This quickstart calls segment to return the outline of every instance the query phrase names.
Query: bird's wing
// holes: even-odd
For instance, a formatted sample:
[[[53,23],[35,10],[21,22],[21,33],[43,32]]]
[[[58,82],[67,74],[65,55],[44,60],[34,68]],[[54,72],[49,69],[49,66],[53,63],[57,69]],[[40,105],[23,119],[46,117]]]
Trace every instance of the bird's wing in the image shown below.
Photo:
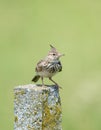
[[[36,72],[38,72],[42,71],[43,67],[46,66],[46,61],[45,60],[41,60],[37,63],[36,70],[35,68]]]

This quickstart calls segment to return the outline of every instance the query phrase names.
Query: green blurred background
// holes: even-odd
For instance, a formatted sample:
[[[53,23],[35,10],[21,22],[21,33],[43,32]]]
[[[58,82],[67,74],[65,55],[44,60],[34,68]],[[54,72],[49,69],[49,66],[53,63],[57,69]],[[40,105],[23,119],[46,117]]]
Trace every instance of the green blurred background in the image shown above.
[[[27,1],[23,0],[8,0],[10,1],[5,0],[0,2],[0,130],[13,130],[13,87],[24,84],[30,84],[31,80],[35,73],[34,70],[37,61],[45,56],[50,49],[49,44],[54,45],[61,53],[65,53],[65,57],[62,57],[61,59],[63,66],[63,71],[53,78],[64,88],[60,92],[62,102],[63,118],[63,130],[101,130],[101,0],[53,0],[49,1],[45,0],[31,0]],[[51,82],[46,79],[45,81],[47,84],[51,84]],[[41,83],[41,81],[38,82]]]

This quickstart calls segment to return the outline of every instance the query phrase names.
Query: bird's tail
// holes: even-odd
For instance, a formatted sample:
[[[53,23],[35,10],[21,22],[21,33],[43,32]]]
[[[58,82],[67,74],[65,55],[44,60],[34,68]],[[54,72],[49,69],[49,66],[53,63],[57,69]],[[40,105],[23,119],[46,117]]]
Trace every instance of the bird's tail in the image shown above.
[[[38,75],[36,75],[32,80],[32,81],[37,82],[39,80],[40,76]]]

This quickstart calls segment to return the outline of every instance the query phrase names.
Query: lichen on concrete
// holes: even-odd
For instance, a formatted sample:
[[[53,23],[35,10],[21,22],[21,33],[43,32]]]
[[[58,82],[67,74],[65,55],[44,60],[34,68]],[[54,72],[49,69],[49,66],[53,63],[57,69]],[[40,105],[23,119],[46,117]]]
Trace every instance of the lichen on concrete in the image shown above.
[[[57,88],[56,90],[56,86],[43,86],[28,84],[30,85],[25,85],[16,87],[14,90],[14,117],[15,115],[14,124],[14,130],[62,130],[62,128],[61,124],[62,120],[61,115],[62,117],[61,107],[61,103],[59,93]]]

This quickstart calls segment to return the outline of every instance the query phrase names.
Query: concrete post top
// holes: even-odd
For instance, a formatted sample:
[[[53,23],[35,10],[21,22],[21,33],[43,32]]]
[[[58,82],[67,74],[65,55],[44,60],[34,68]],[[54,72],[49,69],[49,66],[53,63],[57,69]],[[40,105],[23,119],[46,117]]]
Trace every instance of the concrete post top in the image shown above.
[[[61,115],[62,117],[61,104],[59,93],[59,89],[54,85],[48,85],[44,86],[38,85],[29,84],[27,85],[20,85],[14,88],[14,111],[15,119],[14,126],[14,130],[18,130],[22,129],[27,130],[62,130],[61,122],[62,120]]]

